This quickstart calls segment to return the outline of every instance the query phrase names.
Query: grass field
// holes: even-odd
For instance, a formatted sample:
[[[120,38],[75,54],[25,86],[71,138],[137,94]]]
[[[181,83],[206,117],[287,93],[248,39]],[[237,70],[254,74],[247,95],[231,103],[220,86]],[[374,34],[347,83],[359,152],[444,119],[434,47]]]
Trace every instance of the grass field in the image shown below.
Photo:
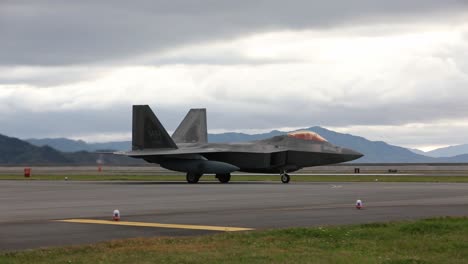
[[[19,263],[126,263],[361,263],[403,264],[412,263],[468,263],[468,218],[438,218],[417,221],[330,227],[303,228],[257,231],[242,233],[225,233],[207,236],[179,238],[144,238],[111,241],[90,245],[35,250],[0,254],[0,263],[10,264]]]
[[[291,175],[291,182],[380,182],[468,182],[468,176],[447,176],[429,175],[423,176],[401,175],[403,176],[395,175],[366,175],[363,174],[359,175]],[[26,178],[20,175],[0,175],[0,180],[65,180],[66,176],[68,180],[81,181],[124,181],[128,180],[133,181],[185,181],[185,176],[181,175],[127,175],[108,175],[102,174],[100,175],[34,175],[30,178]],[[231,181],[279,181],[279,175],[233,175]],[[217,181],[212,175],[202,176],[201,181]]]

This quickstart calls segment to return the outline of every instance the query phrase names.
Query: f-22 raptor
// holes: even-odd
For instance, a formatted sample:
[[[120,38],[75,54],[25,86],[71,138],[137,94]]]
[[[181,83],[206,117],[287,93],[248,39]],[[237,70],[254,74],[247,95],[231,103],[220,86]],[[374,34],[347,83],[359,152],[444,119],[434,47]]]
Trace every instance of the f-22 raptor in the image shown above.
[[[186,179],[188,183],[197,183],[203,174],[215,174],[220,183],[228,183],[231,178],[231,173],[237,171],[252,173],[280,173],[282,183],[288,183],[290,179],[289,173],[307,167],[331,164],[350,161],[360,158],[362,154],[353,150],[333,145],[316,133],[309,131],[297,131],[263,140],[238,143],[208,143],[207,130],[206,109],[191,109],[171,137],[148,105],[133,105],[132,151],[114,153],[135,158],[139,158],[151,163],[158,163],[161,167],[171,170],[186,173]]]

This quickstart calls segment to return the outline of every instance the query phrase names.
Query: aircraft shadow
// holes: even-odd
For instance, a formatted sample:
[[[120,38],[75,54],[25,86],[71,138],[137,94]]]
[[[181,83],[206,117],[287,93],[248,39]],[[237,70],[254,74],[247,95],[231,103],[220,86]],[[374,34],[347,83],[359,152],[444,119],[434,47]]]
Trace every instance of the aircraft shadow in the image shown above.
[[[200,182],[196,184],[188,184],[187,182],[179,181],[107,181],[103,182],[93,182],[96,183],[105,184],[128,185],[185,185],[189,186],[206,185],[247,185],[253,185],[251,184],[259,185],[278,184],[282,184],[281,182],[269,181],[254,182],[244,181],[237,182],[237,181],[225,184],[213,181],[214,182]]]

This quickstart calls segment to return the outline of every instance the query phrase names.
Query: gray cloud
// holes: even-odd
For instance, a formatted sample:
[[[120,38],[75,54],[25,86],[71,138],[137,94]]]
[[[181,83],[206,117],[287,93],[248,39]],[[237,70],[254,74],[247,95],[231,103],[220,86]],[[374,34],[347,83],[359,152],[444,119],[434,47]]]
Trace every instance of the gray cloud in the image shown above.
[[[168,131],[174,131],[177,126],[190,107],[197,107],[202,106],[208,108],[208,125],[210,130],[245,131],[252,129],[262,129],[266,130],[284,127],[305,127],[318,125],[332,127],[362,126],[362,134],[366,135],[366,126],[374,126],[385,125],[389,127],[396,127],[410,123],[426,123],[442,122],[450,118],[454,120],[465,120],[468,107],[464,102],[468,96],[464,93],[447,99],[440,99],[431,103],[422,100],[409,103],[391,102],[376,106],[368,105],[371,98],[365,95],[360,102],[362,107],[345,106],[339,103],[324,104],[300,98],[292,99],[283,98],[267,103],[244,101],[230,101],[226,97],[217,102],[198,102],[188,105],[161,106],[160,101],[148,99],[145,103],[149,103]],[[35,137],[78,137],[90,134],[131,134],[131,109],[130,104],[116,104],[110,109],[81,109],[40,112],[23,109],[17,109],[13,115],[4,115],[0,120],[2,127],[0,133],[24,138]],[[403,142],[404,136],[392,138],[390,128],[385,133],[389,140]],[[422,142],[430,140],[430,136],[426,136],[414,142]],[[457,139],[466,138],[465,134],[457,134]],[[444,134],[450,133],[450,124]],[[451,136],[445,140],[455,140]],[[419,132],[425,133],[425,128]]]
[[[319,125],[337,128],[354,127],[353,133],[402,144],[414,145],[467,143],[468,126],[458,125],[466,120],[468,91],[468,35],[466,22],[460,19],[468,14],[468,2],[451,0],[381,1],[370,0],[354,1],[166,1],[75,1],[51,1],[0,1],[0,8],[0,117],[0,133],[24,138],[35,137],[59,137],[98,138],[102,135],[129,135],[131,131],[131,104],[141,103],[150,104],[168,130],[174,130],[190,107],[207,107],[210,130],[231,130],[268,129]],[[424,124],[422,128],[405,125]]]
[[[54,86],[73,83],[88,79],[94,79],[104,72],[106,68],[98,67],[37,67],[39,66],[31,67],[26,67],[22,66],[16,67],[11,67],[5,66],[0,68],[0,84],[7,85],[33,85],[37,87],[45,87]]]
[[[0,45],[0,63],[6,65],[61,65],[95,63],[109,63],[124,62],[149,53],[160,52],[177,46],[209,41],[215,39],[225,39],[256,32],[283,29],[326,28],[357,24],[397,22],[418,19],[433,21],[438,16],[447,19],[466,9],[468,5],[465,1],[448,0],[386,1],[365,0],[357,1],[311,1],[307,0],[289,1],[224,1],[214,0],[201,2],[176,0],[172,1],[79,1],[67,2],[50,0],[36,1],[23,1],[1,1],[0,6],[0,34],[2,38]]]
[[[96,135],[103,134],[131,134],[131,106],[127,105],[115,105],[110,112],[108,109],[97,110],[93,109],[86,110],[67,110],[52,112],[36,112],[23,109],[16,110],[14,115],[1,117],[0,121],[2,125],[0,129],[0,134],[11,135],[21,138],[64,137],[81,137],[90,134]],[[184,114],[183,110],[170,109],[159,107],[153,105],[154,110],[163,124],[164,123],[168,130],[174,130],[176,125],[182,120]]]

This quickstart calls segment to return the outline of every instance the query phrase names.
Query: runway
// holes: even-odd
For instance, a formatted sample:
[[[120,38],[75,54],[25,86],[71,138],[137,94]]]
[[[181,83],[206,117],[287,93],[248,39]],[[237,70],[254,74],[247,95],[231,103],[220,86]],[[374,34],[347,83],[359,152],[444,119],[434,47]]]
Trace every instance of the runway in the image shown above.
[[[181,182],[87,182],[61,181],[0,181],[0,250],[5,251],[43,247],[81,244],[123,238],[157,236],[183,236],[200,235],[228,231],[226,228],[259,229],[361,223],[443,216],[468,216],[468,184],[460,183],[301,183],[282,184],[275,182],[234,182],[227,184],[220,184],[216,182],[203,182],[199,184],[188,184]],[[121,213],[121,220],[131,224],[125,225],[108,225],[106,220],[111,220],[113,209],[119,209]],[[357,211],[353,206],[357,199],[363,200],[365,208]],[[196,228],[183,228],[191,225]],[[66,222],[55,220],[71,220]]]

